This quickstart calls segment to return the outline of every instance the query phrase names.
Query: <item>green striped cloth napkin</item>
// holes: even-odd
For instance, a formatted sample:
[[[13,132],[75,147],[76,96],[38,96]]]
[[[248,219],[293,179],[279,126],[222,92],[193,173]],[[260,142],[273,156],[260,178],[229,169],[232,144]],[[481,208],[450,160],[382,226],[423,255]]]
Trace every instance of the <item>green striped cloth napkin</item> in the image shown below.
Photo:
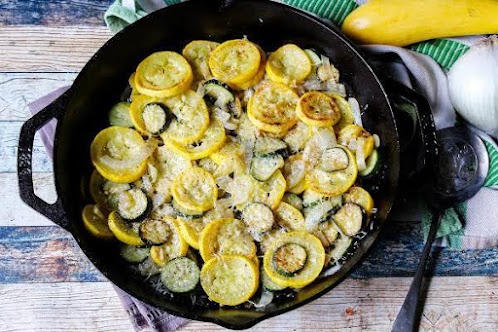
[[[498,213],[498,204],[492,204],[498,200],[498,192],[492,189],[498,189],[498,148],[495,141],[485,133],[479,133],[485,143],[490,157],[490,170],[484,188],[472,199],[446,211],[438,231],[439,244],[459,248],[479,248],[493,246],[498,246]],[[460,38],[445,38],[426,41],[411,45],[403,49],[389,46],[368,46],[364,50],[385,53],[390,51],[399,54],[406,54],[405,58],[401,57],[411,74],[420,62],[422,68],[426,70],[427,77],[442,80],[445,87],[445,72],[453,65],[456,60],[468,50],[470,46],[484,36],[470,36]],[[115,33],[148,13],[166,6],[182,2],[182,0],[116,0],[105,14],[104,19],[111,31]],[[359,0],[278,0],[284,3],[312,13],[330,21],[340,26],[349,13],[367,1]],[[438,121],[438,114],[435,113],[436,125],[440,128],[454,125],[454,110],[450,109],[453,114],[452,123]],[[429,90],[426,96],[437,113],[439,105],[434,104],[440,96],[433,96]],[[423,212],[420,216],[427,231],[431,216]],[[497,206],[496,211],[490,211],[490,206]],[[466,216],[463,222],[459,216]],[[434,75],[438,70],[443,74]],[[448,97],[446,103],[451,106]],[[428,57],[415,56],[422,54]],[[432,59],[439,65],[434,65]],[[442,91],[446,96],[448,91]],[[405,50],[415,51],[410,53]]]

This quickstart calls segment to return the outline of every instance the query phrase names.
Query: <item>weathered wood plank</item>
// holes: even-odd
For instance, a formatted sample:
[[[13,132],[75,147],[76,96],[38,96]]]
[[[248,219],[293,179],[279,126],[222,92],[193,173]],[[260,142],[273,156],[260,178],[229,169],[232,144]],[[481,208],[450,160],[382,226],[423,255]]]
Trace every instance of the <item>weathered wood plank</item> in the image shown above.
[[[20,130],[23,122],[0,122],[0,156],[2,156],[2,161],[0,164],[0,173],[16,172],[17,166],[17,152]],[[52,162],[47,154],[44,146],[38,134],[36,134],[35,137],[33,149],[33,172],[52,172]]]
[[[0,73],[0,121],[26,121],[31,115],[27,106],[31,102],[63,86],[71,85],[76,75],[75,73]]]
[[[132,331],[131,325],[110,283],[50,283],[46,284],[0,284],[0,330],[9,332],[54,331],[54,325],[58,331]],[[332,291],[311,303],[290,312],[264,321],[256,325],[251,331],[277,332],[286,331],[389,331],[410,284],[412,278],[374,278],[369,280],[348,279]],[[432,280],[428,293],[421,324],[421,331],[496,331],[498,327],[498,298],[495,291],[498,286],[498,277],[437,277]],[[226,331],[225,329],[209,323],[191,321],[178,331]]]
[[[5,208],[0,208],[0,226],[54,226],[52,222],[31,208],[22,201],[19,195],[18,181],[16,173],[0,173],[0,185],[2,189],[0,192],[0,201]],[[56,196],[53,175],[52,173],[33,173],[35,193],[40,197],[50,203],[55,202]]]
[[[101,281],[105,279],[89,262],[80,250],[72,237],[59,227],[0,227],[0,283],[47,282],[80,281]],[[357,278],[388,277],[408,277],[413,275],[418,263],[423,244],[420,235],[420,223],[397,223],[386,230],[364,262],[353,271],[352,277]],[[498,276],[498,248],[483,250],[468,250],[462,251],[445,248],[436,250],[432,257],[435,261],[432,265],[434,275],[441,276]]]
[[[0,1],[0,11],[2,14],[0,17],[0,25],[15,25],[22,24],[45,25],[68,25],[81,24],[102,26],[104,24],[103,19],[103,14],[108,7],[113,1],[111,0],[85,0],[71,1],[63,0],[41,1],[30,0],[26,1]]]
[[[78,72],[96,51],[112,36],[107,27],[87,26],[66,26],[52,27],[15,25],[17,26],[0,26],[0,68],[0,72]]]

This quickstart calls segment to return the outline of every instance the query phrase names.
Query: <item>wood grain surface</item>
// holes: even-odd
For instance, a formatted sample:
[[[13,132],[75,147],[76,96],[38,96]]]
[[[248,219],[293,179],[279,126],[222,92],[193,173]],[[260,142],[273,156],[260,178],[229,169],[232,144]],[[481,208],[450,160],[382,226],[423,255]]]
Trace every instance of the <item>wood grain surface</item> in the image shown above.
[[[0,295],[2,299],[0,314],[0,331],[11,332],[96,331],[103,332],[112,331],[131,332],[132,328],[121,306],[113,288],[107,283],[95,282],[24,284],[0,284]],[[290,312],[261,322],[249,330],[256,332],[300,331],[348,331],[353,332],[366,331],[385,332],[389,331],[411,282],[411,278],[373,278],[368,280],[358,279],[348,279],[332,291],[311,303]],[[446,331],[479,332],[495,331],[498,324],[498,297],[496,293],[498,279],[487,277],[452,277],[450,282],[445,277],[436,277],[431,282],[421,323],[421,331],[434,332]],[[191,321],[178,331],[210,332],[227,330],[210,323]],[[17,305],[21,297],[28,305]]]

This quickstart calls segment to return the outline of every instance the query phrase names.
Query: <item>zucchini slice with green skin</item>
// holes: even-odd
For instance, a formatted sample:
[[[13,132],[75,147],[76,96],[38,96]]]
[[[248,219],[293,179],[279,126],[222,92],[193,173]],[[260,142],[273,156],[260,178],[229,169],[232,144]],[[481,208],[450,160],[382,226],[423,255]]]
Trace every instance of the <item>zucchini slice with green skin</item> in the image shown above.
[[[198,211],[194,211],[186,209],[178,205],[174,199],[172,202],[172,206],[176,215],[181,218],[189,220],[198,219],[202,217],[204,213],[199,213]]]
[[[335,214],[333,218],[335,223],[345,235],[349,236],[353,236],[357,234],[361,229],[364,223],[365,216],[366,214],[362,208],[358,205],[354,203],[345,203]]]
[[[346,152],[341,148],[331,148],[324,151],[319,161],[318,167],[326,172],[332,172],[342,170],[348,167],[350,161],[348,156]]]
[[[189,292],[195,288],[199,282],[200,274],[200,269],[194,261],[186,257],[178,257],[171,260],[161,268],[161,280],[165,287],[171,291],[177,293]]]
[[[332,220],[328,220],[328,221],[320,223],[317,228],[313,233],[317,238],[321,241],[324,248],[327,249],[336,241],[339,236],[340,232],[338,228]]]
[[[284,158],[280,155],[275,155],[271,156],[261,157],[256,157],[252,158],[251,163],[251,174],[256,180],[261,181],[265,181],[269,179],[273,174],[276,170],[282,168],[284,165]]]
[[[254,202],[256,203],[251,203],[245,206],[242,212],[242,220],[246,225],[250,233],[254,233],[259,234],[266,232],[272,229],[275,221],[273,213],[271,209],[266,205],[262,203]]]
[[[275,138],[262,136],[257,138],[254,148],[253,153],[255,157],[265,157],[277,155],[281,155],[285,158],[288,154],[287,148],[287,144],[282,140]]]
[[[150,248],[146,247],[138,247],[130,245],[123,245],[121,248],[120,253],[121,257],[122,257],[127,261],[131,263],[135,263],[135,264],[143,262],[148,257],[150,252]]]
[[[320,56],[315,50],[311,49],[305,49],[304,51],[309,58],[311,62],[312,66],[317,67],[321,65],[322,63],[321,57]]]
[[[172,231],[168,223],[160,219],[146,218],[140,225],[139,234],[142,240],[146,243],[150,245],[160,245],[166,243],[171,235]]]
[[[130,116],[130,103],[126,102],[119,102],[113,106],[109,112],[109,122],[111,126],[118,126],[131,128],[134,127],[133,123]]]
[[[140,189],[137,188],[133,188],[126,191],[121,192],[118,197],[117,210],[118,214],[124,219],[130,221],[137,221],[141,220],[147,216],[149,212],[151,207],[151,203],[146,194]]]
[[[291,277],[297,274],[305,266],[307,259],[307,253],[305,248],[299,244],[295,243],[286,243],[276,249],[273,255],[273,264],[276,271],[282,275],[287,277]]]
[[[159,103],[150,103],[145,105],[142,111],[142,119],[146,129],[150,134],[154,135],[158,135],[162,133],[166,130],[169,123],[171,119],[171,113],[168,107],[163,104]]]
[[[312,231],[316,229],[319,224],[326,221],[330,219],[341,205],[343,199],[339,196],[331,199],[324,200],[308,206],[304,208],[304,215],[306,228],[308,231]]]
[[[289,204],[297,209],[297,210],[302,211],[303,209],[303,200],[297,195],[292,193],[286,192],[283,197],[281,201]]]
[[[352,238],[340,233],[339,234],[338,238],[331,244],[330,248],[326,253],[326,262],[328,262],[328,265],[333,265],[341,259],[348,251],[352,244]]]
[[[227,85],[222,83],[215,79],[207,80],[203,85],[204,91],[204,99],[207,103],[211,105],[228,106],[228,104],[235,101],[235,97],[231,89]]]
[[[378,167],[379,163],[379,154],[377,150],[378,149],[374,149],[371,155],[367,157],[366,161],[366,165],[365,169],[359,171],[359,175],[363,177],[366,177],[371,175],[375,173]]]

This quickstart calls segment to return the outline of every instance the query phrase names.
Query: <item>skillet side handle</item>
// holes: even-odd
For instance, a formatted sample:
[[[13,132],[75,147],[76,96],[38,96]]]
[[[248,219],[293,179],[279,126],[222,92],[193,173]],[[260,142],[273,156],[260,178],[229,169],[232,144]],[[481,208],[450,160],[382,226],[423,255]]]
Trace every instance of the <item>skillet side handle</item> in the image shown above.
[[[68,90],[53,102],[24,123],[21,129],[18,147],[18,180],[20,196],[23,201],[32,208],[63,228],[69,231],[70,225],[63,208],[61,199],[59,196],[54,204],[49,204],[37,196],[34,191],[32,162],[33,152],[33,144],[36,131],[53,118],[59,118],[63,113],[68,103],[68,99],[70,90]]]

